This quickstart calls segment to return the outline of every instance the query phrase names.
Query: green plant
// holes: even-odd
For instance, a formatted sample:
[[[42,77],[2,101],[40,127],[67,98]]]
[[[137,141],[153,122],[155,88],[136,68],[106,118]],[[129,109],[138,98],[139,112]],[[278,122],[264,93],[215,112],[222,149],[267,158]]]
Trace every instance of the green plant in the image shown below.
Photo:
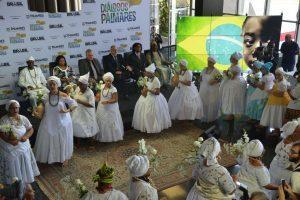
[[[160,0],[159,4],[160,16],[160,33],[161,35],[166,37],[168,36],[169,22],[169,4],[167,0]]]

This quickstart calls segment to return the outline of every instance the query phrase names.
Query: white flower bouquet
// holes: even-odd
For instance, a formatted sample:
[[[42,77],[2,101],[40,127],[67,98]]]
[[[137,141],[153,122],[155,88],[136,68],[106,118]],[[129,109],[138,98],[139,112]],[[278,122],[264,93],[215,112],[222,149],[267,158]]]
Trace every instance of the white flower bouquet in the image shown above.
[[[159,162],[157,154],[157,150],[153,147],[149,145],[146,145],[146,143],[144,139],[142,139],[138,141],[139,147],[139,154],[142,155],[146,155],[149,159],[150,164],[154,171],[154,172],[158,172],[157,169]]]
[[[13,130],[11,125],[9,124],[4,124],[6,125],[1,125],[0,128],[1,132],[3,132],[8,139],[11,140],[17,140],[18,138],[14,131]]]
[[[74,98],[75,94],[75,92],[77,85],[73,83],[72,83],[68,84],[68,85],[64,87],[64,90],[66,93],[68,95],[72,98]]]
[[[197,154],[204,140],[203,137],[199,137],[195,142],[194,140],[193,146],[194,148],[190,151],[188,153],[187,157],[184,158],[184,161],[189,164],[192,165],[196,163]]]
[[[216,73],[218,74],[215,74],[213,78],[215,78],[213,79],[219,82],[223,79],[223,77],[220,73]]]
[[[236,158],[243,153],[244,150],[246,146],[249,142],[250,139],[249,138],[246,131],[244,129],[244,133],[242,137],[243,138],[240,138],[237,142],[233,144],[231,143],[224,143],[223,146],[227,153],[235,157]]]
[[[99,92],[102,90],[102,86],[104,83],[104,82],[100,80],[98,84],[96,84],[96,91]]]
[[[142,88],[146,86],[148,80],[147,77],[144,77],[140,76],[137,82],[138,87]]]

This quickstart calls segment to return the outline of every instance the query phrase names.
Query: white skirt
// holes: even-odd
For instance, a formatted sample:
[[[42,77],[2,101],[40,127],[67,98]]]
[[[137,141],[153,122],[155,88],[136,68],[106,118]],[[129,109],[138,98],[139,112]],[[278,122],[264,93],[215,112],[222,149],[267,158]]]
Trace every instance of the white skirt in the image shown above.
[[[202,121],[206,122],[210,122],[214,121],[218,118],[218,114],[220,106],[219,91],[219,86],[218,84],[214,85],[209,85],[202,81],[200,85],[199,94],[203,103],[203,111],[204,115],[202,119]]]
[[[262,115],[260,122],[260,125],[267,127],[274,128],[281,128],[286,110],[286,106],[282,105],[269,105],[267,104],[264,109]]]
[[[96,117],[99,129],[99,132],[96,134],[95,139],[101,142],[114,142],[118,141],[123,140],[124,130],[122,118],[119,109],[118,103],[104,105],[99,102],[97,109]]]
[[[193,83],[191,86],[181,86],[180,88],[176,87],[170,97],[168,104],[170,112],[171,119],[186,120],[190,120],[201,119],[203,116],[203,105],[201,100],[197,89]]]
[[[163,130],[168,128],[171,127],[171,120],[169,112],[168,104],[165,98],[162,94],[156,95],[150,94],[148,93],[146,98],[142,96],[139,99],[136,104],[134,113],[133,122],[133,127],[137,130],[142,131],[140,132],[155,133],[159,133]]]

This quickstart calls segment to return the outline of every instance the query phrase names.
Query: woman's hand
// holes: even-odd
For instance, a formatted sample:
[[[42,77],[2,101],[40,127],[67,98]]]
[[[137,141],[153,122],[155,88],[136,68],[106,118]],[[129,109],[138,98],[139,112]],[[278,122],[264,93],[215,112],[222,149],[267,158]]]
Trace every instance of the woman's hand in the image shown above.
[[[60,113],[66,113],[70,112],[70,109],[62,109],[61,108]]]
[[[103,105],[105,105],[109,104],[109,101],[105,101],[101,102]]]
[[[278,189],[278,200],[285,200],[285,196],[283,187],[281,184]]]
[[[21,142],[26,142],[28,139],[28,137],[26,136],[22,136],[20,139]]]
[[[10,140],[9,143],[14,146],[17,146],[19,143],[19,141],[17,140]]]

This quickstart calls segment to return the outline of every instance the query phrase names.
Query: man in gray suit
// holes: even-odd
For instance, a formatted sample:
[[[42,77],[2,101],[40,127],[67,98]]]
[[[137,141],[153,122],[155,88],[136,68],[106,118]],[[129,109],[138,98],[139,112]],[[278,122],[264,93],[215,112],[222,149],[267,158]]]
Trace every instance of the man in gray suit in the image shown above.
[[[98,59],[97,59],[93,57],[93,53],[91,49],[87,49],[89,50],[86,50],[86,58],[84,59],[80,59],[78,62],[79,72],[81,76],[90,72],[90,78],[95,79],[93,80],[97,81],[101,80],[104,73],[103,67],[101,65]]]

